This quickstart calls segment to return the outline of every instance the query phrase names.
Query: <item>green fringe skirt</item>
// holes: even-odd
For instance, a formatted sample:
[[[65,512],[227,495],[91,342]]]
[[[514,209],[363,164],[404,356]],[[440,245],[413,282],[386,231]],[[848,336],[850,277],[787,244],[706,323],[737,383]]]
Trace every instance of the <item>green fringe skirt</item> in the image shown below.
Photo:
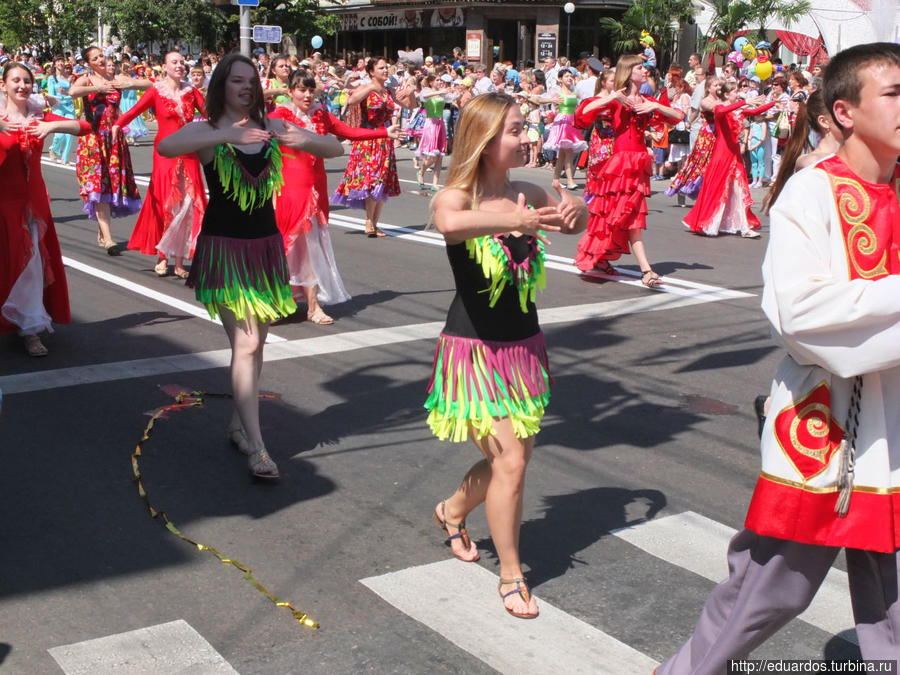
[[[538,434],[545,407],[549,401],[551,380],[543,332],[521,341],[501,342],[485,341],[441,334],[436,350],[428,397],[424,406],[429,411],[428,424],[439,439],[460,442],[467,440],[471,429],[478,439],[494,432],[493,419],[510,418],[516,437],[525,438]]]
[[[259,322],[268,322],[289,316],[296,311],[289,280],[289,273],[282,236],[278,234],[254,239],[244,239],[200,234],[197,239],[194,256],[186,285],[195,289],[196,299],[205,305],[212,318],[217,318],[221,307],[227,308],[241,321],[253,316]]]

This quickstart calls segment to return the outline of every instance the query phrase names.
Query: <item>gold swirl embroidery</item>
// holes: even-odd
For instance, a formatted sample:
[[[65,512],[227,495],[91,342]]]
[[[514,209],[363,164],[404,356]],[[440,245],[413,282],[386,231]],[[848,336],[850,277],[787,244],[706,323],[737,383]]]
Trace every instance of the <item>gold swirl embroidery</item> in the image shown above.
[[[861,267],[857,254],[869,256],[877,252],[879,246],[876,232],[865,223],[871,214],[871,201],[865,190],[858,181],[846,177],[830,176],[837,201],[837,207],[839,215],[843,221],[852,226],[846,234],[846,244],[849,261],[860,278],[871,279],[888,274],[886,263],[886,250],[882,255],[877,264],[870,268]]]
[[[819,439],[828,437],[830,432],[828,422],[830,411],[827,405],[820,403],[812,403],[797,412],[797,416],[791,421],[790,430],[790,438],[792,446],[800,453],[825,464],[825,456],[830,449],[830,444],[826,441],[823,448],[808,448],[800,439],[798,434],[800,425],[804,424],[805,430],[811,437]]]

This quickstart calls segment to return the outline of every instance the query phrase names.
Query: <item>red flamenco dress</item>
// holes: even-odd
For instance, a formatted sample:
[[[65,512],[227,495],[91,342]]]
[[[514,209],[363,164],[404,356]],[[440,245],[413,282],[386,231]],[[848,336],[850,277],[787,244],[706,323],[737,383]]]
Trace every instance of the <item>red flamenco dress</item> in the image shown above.
[[[594,195],[589,204],[589,219],[587,230],[579,242],[575,262],[582,272],[600,268],[630,251],[629,230],[646,229],[646,199],[650,194],[650,178],[652,171],[652,158],[647,151],[643,134],[649,126],[665,123],[669,119],[657,112],[652,114],[638,114],[614,100],[608,104],[615,136],[612,155],[599,172]],[[652,97],[644,97],[646,101],[657,102]]]
[[[365,199],[371,198],[377,201],[384,201],[400,194],[400,189],[393,144],[393,140],[385,137],[354,142],[345,172],[343,180],[331,197],[331,203],[344,205],[353,208],[365,208]],[[374,129],[383,128],[389,125],[396,105],[387,92],[383,95],[373,91],[368,94],[363,111],[363,121],[362,128]]]
[[[201,92],[189,85],[184,85],[176,97],[164,82],[157,82],[145,92],[137,103],[119,118],[116,124],[124,130],[138,116],[152,108],[158,124],[158,129],[154,143],[153,168],[147,193],[128,245],[129,249],[137,250],[146,255],[159,255],[169,258],[188,258],[192,256],[195,241],[200,229],[207,202],[200,163],[195,153],[174,158],[163,157],[156,150],[159,142],[192,121],[196,111],[205,116],[205,102]]]
[[[583,198],[588,205],[598,190],[603,168],[613,153],[615,134],[612,122],[611,111],[608,106],[594,110],[586,114],[583,111],[585,107],[600,97],[594,97],[583,100],[577,107],[575,113],[575,125],[579,128],[586,128],[591,127],[591,131],[586,168],[586,181]]]
[[[707,167],[697,200],[684,219],[684,225],[695,233],[715,236],[721,233],[747,233],[760,229],[760,221],[751,210],[752,200],[738,139],[742,129],[744,117],[760,114],[773,106],[773,101],[758,108],[739,110],[746,103],[740,100],[730,105],[717,105],[714,111],[716,137],[711,158]]]
[[[96,204],[109,203],[111,217],[124,217],[140,211],[141,201],[134,178],[129,150],[124,133],[114,143],[111,139],[111,129],[118,121],[121,92],[117,90],[107,94],[93,93],[84,98],[84,114],[92,132],[81,137],[77,148],[76,173],[83,202],[83,209],[91,218],[96,218]]]
[[[0,333],[17,332],[22,335],[34,335],[44,330],[52,331],[51,322],[68,324],[71,320],[66,280],[61,253],[50,210],[49,196],[41,172],[41,155],[44,141],[26,129],[0,134],[0,184],[3,188],[3,197],[0,201],[0,283]],[[30,123],[29,128],[41,121],[73,121],[53,114],[44,114]],[[81,134],[90,133],[90,125],[81,121]]]
[[[283,237],[292,288],[318,286],[317,299],[323,305],[340,303],[350,299],[338,271],[328,230],[329,208],[327,178],[323,158],[304,152],[284,147],[282,171],[284,186],[280,194],[275,197],[275,213],[277,225]],[[306,115],[290,105],[277,107],[268,117],[280,119],[321,135],[332,134],[340,138],[362,141],[387,138],[386,128],[369,129],[350,127],[316,104]]]

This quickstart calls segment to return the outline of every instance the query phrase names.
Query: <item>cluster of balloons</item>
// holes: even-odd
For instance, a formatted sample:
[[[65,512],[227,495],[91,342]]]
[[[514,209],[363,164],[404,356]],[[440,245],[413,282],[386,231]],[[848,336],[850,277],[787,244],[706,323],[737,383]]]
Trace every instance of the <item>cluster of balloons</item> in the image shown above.
[[[755,74],[763,82],[772,75],[773,69],[773,65],[771,61],[771,43],[764,41],[759,42],[754,46],[745,36],[739,36],[733,43],[734,50],[728,54],[727,60],[736,63],[740,68],[745,61],[756,61],[753,69]]]

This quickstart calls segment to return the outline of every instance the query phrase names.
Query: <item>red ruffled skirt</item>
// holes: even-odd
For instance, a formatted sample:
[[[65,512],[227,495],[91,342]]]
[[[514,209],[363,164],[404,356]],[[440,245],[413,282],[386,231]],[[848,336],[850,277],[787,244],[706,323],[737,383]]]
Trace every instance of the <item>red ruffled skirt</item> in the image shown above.
[[[649,179],[652,172],[652,158],[646,151],[621,151],[613,154],[601,169],[594,196],[588,205],[590,215],[587,230],[579,242],[575,262],[579,269],[585,272],[596,267],[599,262],[617,259],[623,254],[630,252],[629,230],[646,228],[647,205],[646,200],[651,193]]]
[[[26,202],[18,200],[0,200],[0,273],[0,307],[6,304],[16,283],[35,253],[30,226],[37,227],[37,239],[42,266],[43,282],[42,302],[47,314],[54,323],[69,323],[71,319],[66,278],[59,245],[52,220],[45,221],[33,213]],[[35,326],[23,327],[9,320],[16,313],[10,310],[10,318],[5,317],[0,312],[0,334],[19,331],[23,328],[31,329]],[[39,330],[45,330],[48,326],[41,326]]]
[[[143,204],[128,245],[128,249],[137,250],[146,255],[155,255],[159,253],[168,257],[192,257],[195,240],[199,233],[207,201],[199,160],[194,154],[175,158],[165,158],[155,152],[150,183]]]

